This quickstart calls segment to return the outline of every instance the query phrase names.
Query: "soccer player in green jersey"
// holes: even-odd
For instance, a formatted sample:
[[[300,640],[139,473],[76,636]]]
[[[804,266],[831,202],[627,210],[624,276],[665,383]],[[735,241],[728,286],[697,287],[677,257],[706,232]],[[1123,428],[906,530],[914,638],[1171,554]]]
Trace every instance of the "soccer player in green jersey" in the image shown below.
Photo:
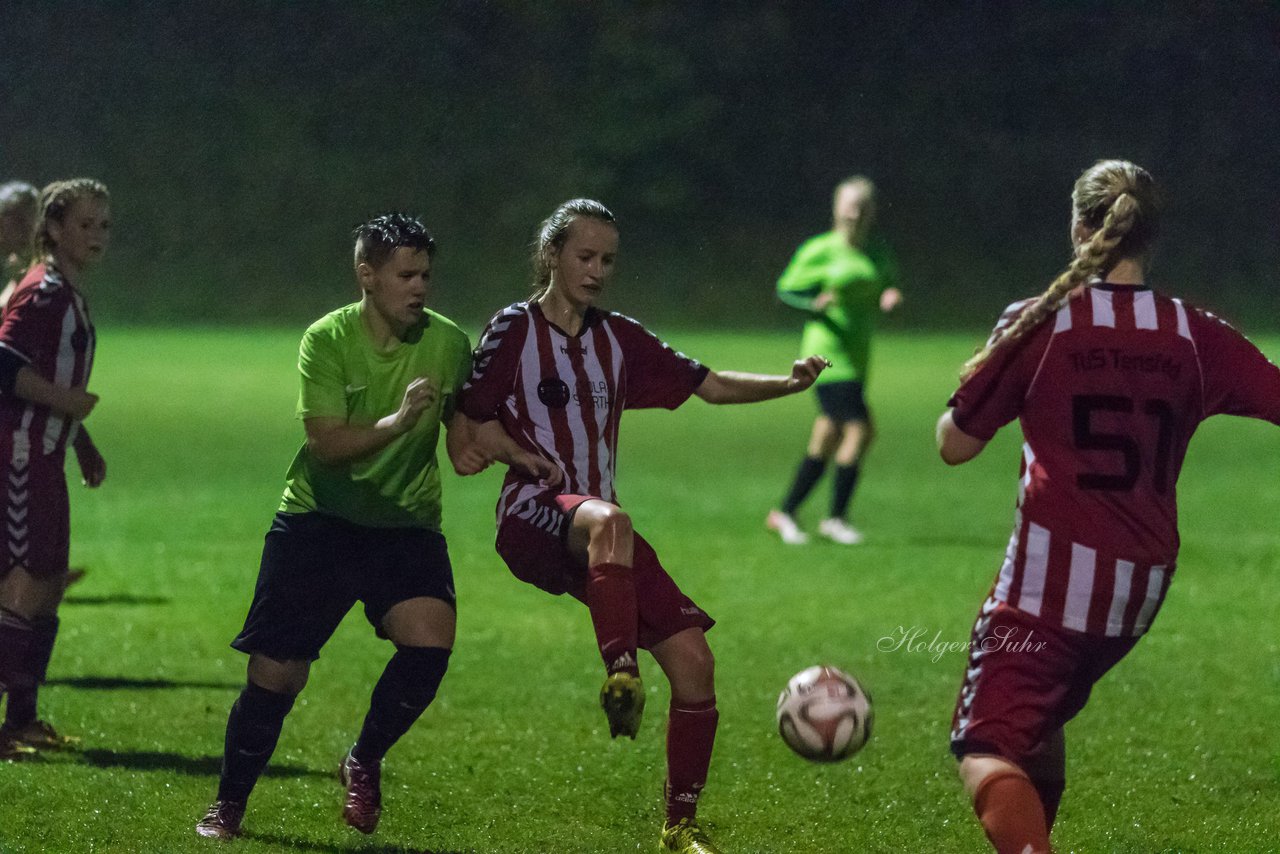
[[[864,396],[872,334],[878,312],[892,311],[901,301],[896,265],[888,249],[871,231],[876,211],[875,185],[865,176],[854,176],[838,184],[833,199],[833,229],[802,243],[776,285],[780,300],[809,314],[803,333],[801,357],[822,354],[833,364],[814,383],[820,411],[814,423],[806,453],[782,506],[769,512],[765,525],[789,544],[804,544],[808,538],[795,520],[795,514],[834,456],[835,466],[834,488],[829,514],[817,527],[820,535],[839,544],[852,545],[861,542],[862,534],[847,521],[847,511],[859,476],[859,463],[875,433]]]
[[[289,468],[282,502],[266,538],[255,593],[245,624],[232,646],[249,655],[247,684],[230,711],[218,796],[196,828],[200,836],[229,840],[239,834],[247,799],[273,752],[285,718],[306,681],[311,663],[355,601],[362,601],[367,620],[397,647],[372,693],[370,707],[357,741],[340,763],[339,776],[346,787],[343,820],[363,833],[373,833],[381,813],[380,772],[383,756],[429,706],[444,675],[454,641],[456,603],[450,562],[441,530],[441,488],[436,449],[442,424],[449,428],[446,441],[457,472],[474,474],[496,459],[513,464],[537,478],[558,482],[558,471],[501,436],[482,443],[454,408],[457,393],[472,369],[468,337],[448,319],[424,307],[435,243],[421,223],[400,213],[376,217],[355,230],[355,272],[363,293],[360,301],[327,314],[306,331],[300,349],[301,393],[297,411],[305,425],[306,441]]]

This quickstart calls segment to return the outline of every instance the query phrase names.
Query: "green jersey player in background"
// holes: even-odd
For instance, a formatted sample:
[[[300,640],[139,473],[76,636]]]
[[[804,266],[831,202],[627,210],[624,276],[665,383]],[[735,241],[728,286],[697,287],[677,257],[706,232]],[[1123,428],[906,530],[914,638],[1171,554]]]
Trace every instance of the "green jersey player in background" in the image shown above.
[[[876,211],[876,186],[863,175],[842,180],[834,192],[832,230],[802,243],[776,285],[778,296],[785,304],[808,313],[803,335],[801,356],[824,355],[832,364],[814,384],[820,411],[813,426],[806,453],[782,506],[769,512],[765,525],[789,544],[803,544],[809,539],[796,522],[795,514],[834,457],[835,467],[833,494],[828,515],[818,526],[818,534],[834,542],[851,546],[862,541],[862,534],[848,522],[847,513],[859,475],[859,463],[875,433],[865,399],[871,336],[879,313],[892,311],[901,301],[896,265],[887,247],[872,232]]]
[[[306,441],[289,468],[283,500],[266,537],[255,593],[244,626],[231,646],[249,655],[247,684],[230,711],[217,798],[195,829],[200,836],[226,840],[238,836],[248,797],[273,752],[285,718],[307,680],[310,665],[351,607],[359,600],[376,633],[397,647],[372,693],[370,707],[359,736],[340,764],[339,775],[346,788],[343,819],[362,833],[373,833],[381,813],[380,774],[382,757],[430,705],[447,668],[455,633],[456,602],[450,561],[441,529],[441,483],[435,452],[442,424],[449,428],[446,440],[458,474],[475,474],[496,459],[556,482],[558,471],[501,437],[481,444],[454,407],[457,393],[472,371],[468,337],[449,320],[425,307],[435,243],[421,223],[401,213],[377,217],[355,229],[355,272],[363,294],[360,301],[331,312],[312,325],[302,339],[298,366],[302,376],[298,415],[305,423]]]

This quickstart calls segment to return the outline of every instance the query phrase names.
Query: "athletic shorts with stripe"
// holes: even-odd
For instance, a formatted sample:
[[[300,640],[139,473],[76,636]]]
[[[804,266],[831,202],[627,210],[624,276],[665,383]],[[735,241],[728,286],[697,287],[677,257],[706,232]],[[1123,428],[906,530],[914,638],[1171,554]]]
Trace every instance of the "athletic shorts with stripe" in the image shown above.
[[[594,497],[582,495],[557,495],[543,491],[521,502],[513,502],[499,523],[496,549],[516,578],[555,595],[567,593],[585,603],[587,571],[568,551],[567,538],[573,514],[580,505]],[[710,629],[716,622],[683,593],[661,565],[654,550],[639,534],[635,532],[633,564],[639,622],[638,641],[640,647],[647,649],[683,630],[690,628]]]
[[[950,749],[958,759],[968,754],[998,755],[1022,765],[1039,744],[1073,718],[1085,706],[1094,684],[1132,649],[1139,638],[1092,635],[1052,625],[991,597],[984,603],[973,629],[968,664],[953,718]]]
[[[51,457],[9,453],[3,476],[3,491],[0,495],[0,502],[3,506],[3,556],[0,560],[0,578],[16,567],[22,567],[35,577],[50,578],[66,572],[68,566],[70,526],[69,498],[62,454]]]
[[[266,537],[255,592],[243,629],[230,645],[243,653],[258,653],[280,660],[314,660],[352,606],[361,600],[367,621],[385,638],[380,624],[388,611],[400,602],[419,597],[437,598],[457,609],[452,572],[444,536],[438,532],[419,528],[372,528],[319,512],[295,513],[278,512]]]

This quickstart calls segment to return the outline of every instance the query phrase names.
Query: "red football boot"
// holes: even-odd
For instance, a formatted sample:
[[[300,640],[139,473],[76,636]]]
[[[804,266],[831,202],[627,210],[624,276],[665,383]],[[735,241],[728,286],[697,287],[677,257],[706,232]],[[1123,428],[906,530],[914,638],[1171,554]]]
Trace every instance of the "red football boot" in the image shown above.
[[[380,779],[381,765],[368,765],[360,763],[349,752],[342,761],[339,768],[339,779],[346,788],[346,794],[343,807],[343,818],[346,823],[365,834],[372,834],[376,829],[381,813]]]

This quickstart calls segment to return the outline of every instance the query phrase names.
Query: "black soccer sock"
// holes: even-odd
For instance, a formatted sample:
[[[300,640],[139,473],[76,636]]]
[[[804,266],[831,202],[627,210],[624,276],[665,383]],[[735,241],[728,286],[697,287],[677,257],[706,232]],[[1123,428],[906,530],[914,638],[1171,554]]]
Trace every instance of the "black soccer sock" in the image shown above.
[[[806,456],[797,470],[791,488],[782,505],[781,510],[788,515],[793,515],[809,494],[822,475],[826,467],[825,459]]]
[[[856,462],[848,466],[837,466],[835,472],[833,495],[832,500],[830,518],[844,519],[857,484],[860,465]]]
[[[28,665],[34,632],[30,621],[14,612],[0,608],[0,694],[6,693],[10,695],[9,703],[11,710],[14,702],[13,696],[31,688],[33,681],[28,672]]]
[[[19,666],[20,676],[10,688],[4,723],[5,728],[16,729],[23,728],[37,719],[38,686],[45,681],[47,671],[58,629],[59,621],[56,616],[39,616],[27,621],[29,628],[24,660]]]
[[[224,757],[217,798],[221,800],[246,801],[275,749],[285,718],[293,706],[297,695],[278,693],[249,682],[231,708],[226,731]]]
[[[351,755],[361,764],[378,764],[399,738],[403,736],[431,703],[447,668],[451,650],[437,647],[413,647],[397,645],[397,651],[388,664],[372,693],[370,708]]]

